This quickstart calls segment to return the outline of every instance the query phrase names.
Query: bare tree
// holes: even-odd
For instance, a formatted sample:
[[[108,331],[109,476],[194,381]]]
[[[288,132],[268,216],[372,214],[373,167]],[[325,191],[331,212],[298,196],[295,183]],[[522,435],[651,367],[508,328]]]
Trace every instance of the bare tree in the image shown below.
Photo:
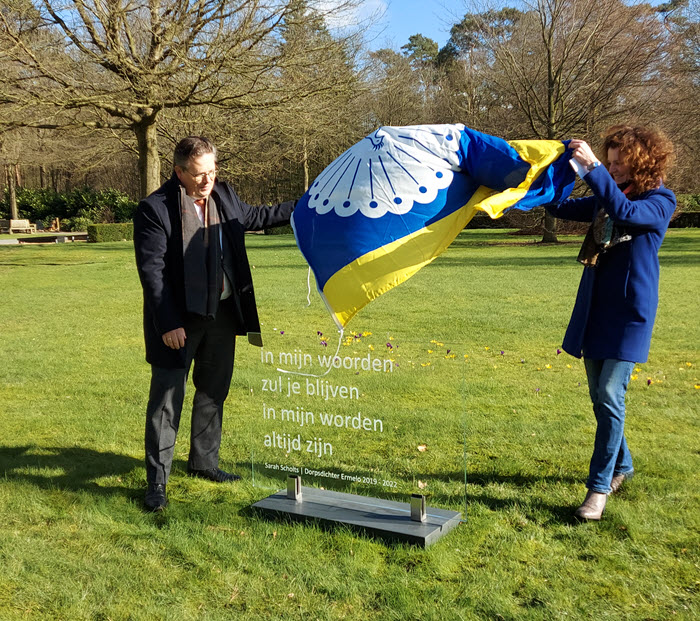
[[[278,45],[279,29],[293,9],[293,0],[71,0],[44,0],[31,3],[26,0],[12,0],[0,15],[0,41],[5,51],[2,72],[3,92],[0,103],[5,104],[5,125],[44,128],[84,127],[132,135],[136,140],[142,196],[154,190],[161,183],[158,138],[159,122],[164,111],[177,111],[204,106],[215,109],[255,110],[306,97],[329,87],[303,81],[282,87],[277,80],[282,68],[303,62],[303,58],[290,54]]]
[[[664,76],[664,88],[659,99],[647,118],[667,131],[674,144],[677,152],[676,165],[671,174],[671,182],[677,191],[697,191],[697,168],[700,150],[700,109],[697,104],[700,93],[700,0],[673,0],[656,8],[661,15],[670,40],[669,58]]]
[[[358,53],[358,43],[352,36],[342,41],[332,37],[324,20],[310,8],[308,0],[296,0],[292,4],[292,13],[285,21],[281,30],[283,55],[303,58],[305,62],[285,67],[280,76],[280,82],[292,89],[300,82],[308,81],[317,85],[326,84],[327,88],[324,93],[315,97],[291,102],[277,114],[274,133],[279,137],[281,155],[290,160],[290,164],[300,166],[303,178],[303,191],[309,188],[311,170],[324,156],[328,159],[322,163],[321,170],[348,145],[346,137],[357,124],[356,119],[348,116],[352,101],[359,89],[359,73],[355,68],[355,58]],[[336,150],[337,145],[343,145],[342,149]]]
[[[290,1],[290,11],[278,30],[277,53],[287,59],[294,58],[297,62],[286,62],[275,75],[275,88],[292,93],[315,89],[313,97],[299,97],[288,99],[275,106],[250,109],[225,109],[208,106],[201,109],[163,112],[159,138],[173,144],[183,134],[202,133],[214,139],[219,149],[219,165],[223,176],[236,179],[237,191],[248,200],[255,203],[285,200],[302,194],[310,179],[363,134],[356,131],[361,117],[358,111],[357,96],[362,87],[358,56],[360,49],[357,29],[331,35],[327,16],[314,8],[315,4],[307,0]],[[163,160],[169,159],[166,151]]]
[[[423,112],[424,106],[420,73],[414,70],[409,58],[390,49],[381,49],[371,54],[372,63],[368,79],[368,85],[370,92],[365,106],[373,119],[371,125],[407,125],[423,122],[424,116]]]
[[[453,28],[453,40],[458,46],[483,49],[487,52],[491,87],[499,99],[507,102],[522,115],[527,127],[527,135],[545,139],[557,139],[589,134],[603,123],[622,115],[639,114],[642,108],[657,97],[661,90],[659,74],[665,63],[664,47],[667,41],[656,13],[648,4],[628,5],[618,0],[599,0],[594,3],[584,0],[536,0],[524,3],[525,10],[503,9],[467,14],[456,37]],[[556,242],[556,221],[547,216],[543,241]]]

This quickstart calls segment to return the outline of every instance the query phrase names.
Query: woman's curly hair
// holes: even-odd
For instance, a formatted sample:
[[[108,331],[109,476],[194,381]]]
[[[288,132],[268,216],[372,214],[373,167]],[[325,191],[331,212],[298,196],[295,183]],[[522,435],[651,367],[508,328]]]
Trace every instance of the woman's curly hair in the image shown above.
[[[669,139],[661,132],[655,129],[650,129],[625,125],[616,125],[609,128],[604,134],[603,153],[602,160],[606,167],[610,165],[607,156],[608,150],[618,148],[621,163],[630,167],[630,176],[635,192],[642,193],[657,187],[666,179],[666,173],[672,162],[673,156],[673,146]]]

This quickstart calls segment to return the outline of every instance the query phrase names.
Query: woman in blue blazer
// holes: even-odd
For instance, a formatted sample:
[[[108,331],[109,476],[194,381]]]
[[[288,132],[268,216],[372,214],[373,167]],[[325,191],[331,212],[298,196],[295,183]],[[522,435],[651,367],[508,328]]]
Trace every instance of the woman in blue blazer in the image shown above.
[[[642,127],[612,126],[604,136],[602,161],[598,159],[587,143],[581,140],[571,140],[572,157],[593,195],[585,198],[568,200],[547,209],[558,218],[592,223],[578,258],[585,266],[572,315],[563,343],[565,351],[584,360],[597,428],[587,483],[588,494],[574,515],[584,520],[598,520],[602,517],[608,494],[616,492],[622,483],[634,474],[631,456],[624,436],[625,396],[630,376],[635,364],[647,360],[658,301],[659,266],[658,252],[676,205],[675,195],[662,184],[672,157],[672,144],[660,133]]]

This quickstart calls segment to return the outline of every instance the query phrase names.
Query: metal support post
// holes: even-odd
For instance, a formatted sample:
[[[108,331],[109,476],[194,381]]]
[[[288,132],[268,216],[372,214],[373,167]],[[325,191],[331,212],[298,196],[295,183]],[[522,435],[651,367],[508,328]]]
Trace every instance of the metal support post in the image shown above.
[[[410,503],[411,513],[411,521],[424,522],[426,521],[426,505],[425,496],[420,494],[412,494]]]
[[[299,503],[302,502],[301,479],[300,475],[289,475],[287,481],[287,498],[292,499]]]

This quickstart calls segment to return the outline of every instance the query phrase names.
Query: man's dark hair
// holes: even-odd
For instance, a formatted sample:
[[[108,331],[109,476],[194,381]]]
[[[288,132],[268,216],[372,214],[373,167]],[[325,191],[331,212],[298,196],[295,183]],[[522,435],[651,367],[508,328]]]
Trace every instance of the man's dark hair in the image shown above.
[[[175,147],[173,159],[173,166],[178,166],[185,169],[191,157],[195,158],[205,154],[213,154],[216,161],[217,156],[217,150],[213,143],[205,137],[195,136],[189,136],[182,139]]]

